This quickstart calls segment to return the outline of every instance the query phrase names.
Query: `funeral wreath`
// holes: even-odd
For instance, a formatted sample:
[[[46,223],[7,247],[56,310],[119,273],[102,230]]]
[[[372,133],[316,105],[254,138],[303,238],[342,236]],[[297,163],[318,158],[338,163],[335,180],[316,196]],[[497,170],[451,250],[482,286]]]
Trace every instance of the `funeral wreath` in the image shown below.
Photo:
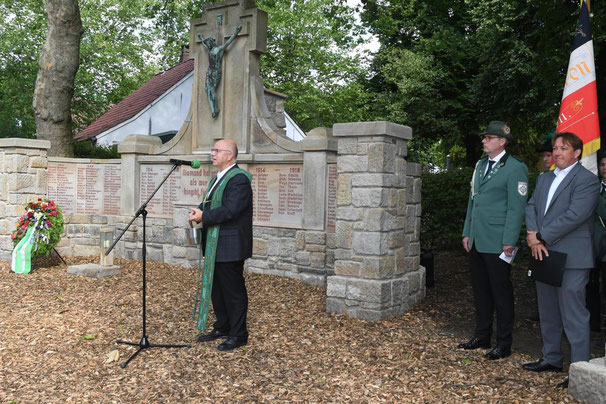
[[[16,224],[16,229],[12,232],[11,237],[15,247],[26,234],[30,227],[34,227],[34,244],[32,250],[32,258],[49,254],[49,253],[58,243],[63,232],[63,216],[60,207],[56,205],[54,201],[38,199],[38,202],[29,202],[25,207],[25,214],[21,216]]]

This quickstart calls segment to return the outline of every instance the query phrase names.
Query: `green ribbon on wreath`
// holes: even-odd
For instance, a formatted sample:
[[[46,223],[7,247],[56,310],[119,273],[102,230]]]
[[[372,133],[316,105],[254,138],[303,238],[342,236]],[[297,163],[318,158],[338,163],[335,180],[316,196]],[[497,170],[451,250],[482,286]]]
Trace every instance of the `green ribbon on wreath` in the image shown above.
[[[203,257],[201,245],[200,250],[198,270],[196,298],[192,317],[197,320],[197,328],[203,332],[206,328],[206,324],[210,306],[217,245],[218,241],[220,225],[216,224],[208,227],[206,230],[206,244],[204,254],[204,263],[202,266],[202,259]],[[249,180],[252,180],[252,174],[246,171],[236,167],[228,171],[221,179],[212,197],[211,204],[211,210],[220,207],[224,190],[230,179],[239,174],[245,174]],[[216,180],[216,175],[208,186],[202,201],[206,201],[213,184]]]

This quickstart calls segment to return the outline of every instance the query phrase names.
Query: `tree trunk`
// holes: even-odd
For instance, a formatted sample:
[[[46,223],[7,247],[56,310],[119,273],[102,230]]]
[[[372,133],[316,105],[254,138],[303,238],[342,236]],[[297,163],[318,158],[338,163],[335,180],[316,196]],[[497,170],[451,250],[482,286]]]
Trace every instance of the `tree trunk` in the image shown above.
[[[79,66],[79,59],[80,41],[83,31],[79,8],[77,0],[46,0],[48,31],[44,46],[40,53],[38,75],[36,81],[33,104],[35,114],[36,134],[38,139],[50,140],[51,147],[47,155],[69,157],[73,156],[73,137],[71,125],[71,106],[74,90],[74,79]]]

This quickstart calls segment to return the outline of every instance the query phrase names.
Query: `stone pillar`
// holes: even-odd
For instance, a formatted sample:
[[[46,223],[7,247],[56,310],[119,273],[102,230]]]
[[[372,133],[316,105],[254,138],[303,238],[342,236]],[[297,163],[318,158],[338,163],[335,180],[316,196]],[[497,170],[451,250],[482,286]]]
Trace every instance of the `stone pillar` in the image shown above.
[[[133,215],[140,205],[139,201],[140,183],[140,165],[138,162],[138,155],[145,155],[152,154],[156,148],[161,145],[161,140],[156,136],[138,135],[134,134],[128,136],[118,147],[118,151],[121,156],[121,183],[122,185],[120,207],[121,215]]]
[[[47,193],[47,152],[50,147],[50,142],[46,140],[37,140],[18,138],[6,138],[0,140],[0,261],[10,261],[13,245],[10,235],[18,219],[24,212],[24,207],[27,202],[34,201],[40,198],[45,198]]]
[[[412,137],[412,128],[387,122],[337,123],[333,128],[333,136],[338,137],[338,156],[337,160],[338,180],[334,275],[327,278],[327,311],[347,314],[365,320],[378,321],[393,315],[402,315],[425,296],[424,268],[420,266],[419,230],[420,226],[420,165],[406,162],[407,143]]]
[[[309,133],[306,138],[301,141],[301,148],[304,153],[304,176],[303,181],[304,185],[303,198],[304,196],[303,211],[303,228],[313,230],[325,230],[328,171],[328,166],[327,164],[329,152],[333,154],[337,149],[337,141],[332,137],[331,130],[326,128],[316,128]]]

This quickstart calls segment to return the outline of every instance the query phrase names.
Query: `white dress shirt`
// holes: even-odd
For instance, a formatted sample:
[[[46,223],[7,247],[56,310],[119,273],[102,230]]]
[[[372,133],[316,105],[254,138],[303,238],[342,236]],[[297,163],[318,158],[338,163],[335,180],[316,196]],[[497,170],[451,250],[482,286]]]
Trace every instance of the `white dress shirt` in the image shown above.
[[[492,168],[493,168],[497,165],[501,158],[505,155],[506,151],[504,149],[502,152],[493,158],[489,158],[489,161],[494,161]],[[484,176],[486,176],[488,172],[488,168],[489,166],[487,163],[486,168],[484,174]]]
[[[564,179],[567,175],[578,162],[575,163],[568,167],[562,170],[558,168],[554,169],[555,178],[552,183],[549,190],[546,205],[544,214],[546,213],[556,190],[559,185]]]
[[[213,184],[207,195],[210,195],[215,186],[220,182],[221,178],[225,175],[227,171],[236,165],[236,162],[225,169],[221,171],[218,172],[216,177],[217,177],[216,181]]]

